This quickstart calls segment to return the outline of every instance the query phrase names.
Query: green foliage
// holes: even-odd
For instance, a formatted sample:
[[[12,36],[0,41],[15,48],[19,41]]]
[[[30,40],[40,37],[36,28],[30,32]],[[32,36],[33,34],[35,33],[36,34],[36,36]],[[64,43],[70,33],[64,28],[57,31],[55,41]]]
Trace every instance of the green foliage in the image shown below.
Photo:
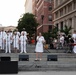
[[[57,38],[58,28],[56,27],[54,27],[51,33],[51,37],[53,38]]]
[[[58,30],[57,27],[55,27],[51,30],[48,31],[50,32],[44,33],[43,34],[43,35],[47,43],[49,43],[50,37],[54,38],[58,38],[57,37]]]
[[[71,25],[69,28],[66,24],[63,30],[59,30],[62,32],[66,34],[67,35],[69,35],[71,30],[72,30],[72,29]]]
[[[37,29],[38,24],[36,20],[34,15],[29,13],[27,13],[23,15],[24,16],[20,18],[18,22],[18,26],[17,27],[20,32],[21,32],[24,27],[29,34],[30,35],[34,34],[36,31],[36,27]]]

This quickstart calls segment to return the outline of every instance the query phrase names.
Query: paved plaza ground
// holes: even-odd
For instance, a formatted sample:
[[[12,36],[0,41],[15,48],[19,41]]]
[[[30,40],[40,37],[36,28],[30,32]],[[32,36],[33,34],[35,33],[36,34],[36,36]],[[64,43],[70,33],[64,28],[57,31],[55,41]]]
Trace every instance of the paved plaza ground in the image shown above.
[[[32,72],[28,71],[30,72],[20,72],[17,74],[0,74],[1,75],[76,75],[76,72],[74,71],[52,71],[40,72]]]

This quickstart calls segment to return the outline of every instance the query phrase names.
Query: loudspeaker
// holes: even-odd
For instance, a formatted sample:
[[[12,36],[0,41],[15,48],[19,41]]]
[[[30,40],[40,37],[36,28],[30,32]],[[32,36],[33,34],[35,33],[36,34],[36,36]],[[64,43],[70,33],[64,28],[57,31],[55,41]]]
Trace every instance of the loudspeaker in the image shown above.
[[[11,58],[9,57],[0,57],[0,60],[3,61],[11,61]]]
[[[0,64],[0,74],[17,74],[18,72],[18,61],[1,61]]]
[[[19,55],[19,61],[29,61],[29,55]]]
[[[47,61],[57,61],[57,55],[47,55]]]

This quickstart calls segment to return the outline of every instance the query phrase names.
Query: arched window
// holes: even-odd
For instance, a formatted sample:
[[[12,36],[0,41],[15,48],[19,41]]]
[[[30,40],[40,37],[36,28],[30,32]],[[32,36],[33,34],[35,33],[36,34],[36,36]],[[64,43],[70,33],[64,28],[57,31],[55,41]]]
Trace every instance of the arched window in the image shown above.
[[[52,9],[52,6],[49,6],[49,11],[53,10]]]

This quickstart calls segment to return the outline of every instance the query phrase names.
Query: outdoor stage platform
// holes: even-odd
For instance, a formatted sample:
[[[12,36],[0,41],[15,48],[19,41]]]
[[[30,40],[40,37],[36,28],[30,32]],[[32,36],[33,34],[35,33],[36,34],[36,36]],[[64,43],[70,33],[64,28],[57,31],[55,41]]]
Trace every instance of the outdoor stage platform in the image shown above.
[[[25,53],[27,54],[23,53],[0,53],[0,57],[11,57],[11,61],[18,61],[18,71],[76,71],[76,54],[72,54],[74,53],[71,54],[69,53],[43,53],[43,56],[41,61],[34,61],[35,59],[35,53]],[[29,55],[29,61],[19,61],[19,55]],[[50,60],[52,61],[47,61],[47,56],[50,55],[56,55],[57,57],[57,61],[54,61]]]

